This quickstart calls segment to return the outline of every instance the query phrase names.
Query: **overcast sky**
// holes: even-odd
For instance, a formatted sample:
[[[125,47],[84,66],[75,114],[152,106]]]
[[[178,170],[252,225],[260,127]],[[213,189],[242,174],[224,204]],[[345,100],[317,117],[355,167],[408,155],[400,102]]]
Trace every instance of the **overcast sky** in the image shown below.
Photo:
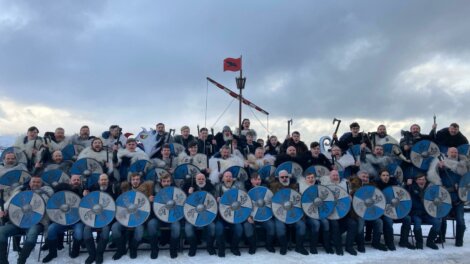
[[[0,135],[24,133],[29,126],[37,125],[42,133],[62,125],[68,134],[76,133],[81,125],[88,124],[95,135],[99,134],[113,124],[120,124],[125,132],[138,132],[140,127],[154,127],[157,122],[166,123],[168,129],[189,125],[194,135],[197,124],[221,130],[224,125],[235,127],[238,121],[238,103],[229,96],[205,80],[209,77],[236,91],[235,79],[237,72],[222,72],[223,58],[243,56],[243,74],[248,79],[243,95],[270,113],[268,123],[265,114],[243,107],[243,116],[251,119],[252,127],[264,138],[269,133],[284,137],[287,131],[287,119],[294,119],[292,130],[299,130],[308,143],[334,131],[332,120],[336,117],[343,120],[340,133],[349,130],[349,123],[357,120],[365,131],[373,131],[381,123],[386,124],[390,133],[399,136],[399,131],[416,122],[428,132],[435,112],[439,129],[453,122],[461,124],[463,132],[470,136],[469,106],[470,100],[470,3],[466,1],[278,1],[274,0],[204,1],[42,1],[0,0]]]

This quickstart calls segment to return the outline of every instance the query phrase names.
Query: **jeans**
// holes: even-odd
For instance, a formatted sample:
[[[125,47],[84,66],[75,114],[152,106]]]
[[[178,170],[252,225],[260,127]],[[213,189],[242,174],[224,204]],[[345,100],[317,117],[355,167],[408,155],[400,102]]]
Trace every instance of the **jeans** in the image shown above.
[[[282,222],[277,219],[275,219],[275,225],[276,233],[278,238],[282,237],[286,235],[286,227],[288,224],[286,224]],[[302,220],[300,220],[295,223],[291,224],[290,223],[289,226],[291,226],[295,225],[296,232],[296,236],[304,236],[306,232],[306,225],[304,221]]]
[[[208,240],[211,236],[213,238],[215,235],[215,225],[213,222],[203,227],[196,227],[189,223],[190,222],[185,222],[185,227],[184,225],[185,233],[185,234],[187,238],[191,238],[195,236],[195,232],[193,231],[196,229],[205,231],[208,238]]]
[[[10,236],[12,236],[20,234],[26,234],[26,238],[25,243],[36,243],[38,235],[42,232],[44,228],[41,224],[37,224],[33,226],[28,229],[23,229],[16,226],[9,222],[4,225],[5,226],[0,226],[0,242],[5,243],[7,243]]]
[[[247,221],[243,223],[244,233],[246,237],[252,237],[254,234],[256,226],[261,226],[265,229],[267,237],[274,237],[275,233],[275,227],[274,220],[272,219],[269,220],[264,222],[256,222],[252,224]]]
[[[228,223],[221,219],[218,219],[215,225],[215,234],[218,238],[219,237],[224,235],[225,227],[227,227],[232,231],[232,235],[236,237],[237,238],[241,238],[243,234],[243,229],[242,224],[232,224]]]
[[[77,240],[82,240],[83,236],[83,233],[84,225],[81,221],[73,225],[65,226],[55,223],[50,224],[48,230],[48,234],[47,236],[49,240],[57,240],[57,237],[65,232],[65,231],[74,229],[73,230],[73,238]]]
[[[382,234],[383,232],[383,222],[381,218],[375,220],[371,220],[373,228],[373,232]],[[358,226],[358,230],[357,228],[358,235],[364,235],[364,231],[365,221],[363,218],[358,218],[357,220]]]
[[[100,235],[100,239],[108,242],[110,230],[111,229],[109,225],[107,226],[102,227],[104,228],[97,229],[87,226],[84,227],[83,236],[84,240],[93,239],[93,235],[92,232],[95,231],[101,231]]]
[[[421,225],[424,224],[428,224],[432,225],[432,228],[434,231],[439,233],[440,231],[441,222],[441,218],[437,218],[430,216],[426,214],[422,214],[424,215],[416,215],[412,216],[412,218],[414,225],[414,231],[419,230],[421,230]]]
[[[312,236],[318,236],[320,229],[321,226],[323,229],[323,231],[328,232],[329,230],[329,223],[327,219],[319,219],[307,218],[306,223],[310,230]]]

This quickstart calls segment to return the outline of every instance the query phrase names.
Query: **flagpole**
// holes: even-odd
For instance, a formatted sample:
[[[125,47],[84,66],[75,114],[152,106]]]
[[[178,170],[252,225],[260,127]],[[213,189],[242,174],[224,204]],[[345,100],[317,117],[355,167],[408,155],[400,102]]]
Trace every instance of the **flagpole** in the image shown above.
[[[238,122],[239,128],[239,136],[241,135],[242,127],[242,102],[243,100],[242,91],[244,88],[246,80],[246,78],[243,78],[242,69],[242,67],[240,67],[240,74],[239,78],[236,78],[236,83],[237,87],[239,90],[239,124]],[[242,58],[242,56],[240,56],[240,61]]]

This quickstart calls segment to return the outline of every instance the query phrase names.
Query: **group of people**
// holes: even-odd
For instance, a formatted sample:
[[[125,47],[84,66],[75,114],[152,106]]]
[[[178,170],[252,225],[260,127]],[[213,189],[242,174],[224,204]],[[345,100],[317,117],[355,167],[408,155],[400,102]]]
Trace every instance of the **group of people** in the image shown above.
[[[46,200],[55,192],[67,190],[83,197],[94,191],[107,192],[114,200],[121,194],[131,190],[141,191],[152,203],[158,191],[169,186],[178,186],[188,195],[198,191],[205,191],[213,195],[218,203],[225,192],[234,188],[246,191],[258,186],[265,186],[275,193],[284,188],[290,188],[302,194],[310,185],[341,186],[351,197],[362,186],[373,185],[382,190],[388,186],[397,185],[407,189],[412,199],[412,209],[410,214],[399,220],[401,230],[398,246],[410,249],[423,249],[423,245],[438,250],[436,243],[445,241],[446,218],[435,218],[426,213],[423,202],[424,192],[429,184],[443,185],[452,196],[452,215],[456,220],[455,246],[462,247],[465,228],[464,202],[458,198],[459,179],[469,171],[470,164],[466,155],[460,155],[456,148],[469,142],[459,131],[459,126],[455,123],[438,131],[435,124],[428,135],[421,134],[420,126],[414,123],[399,142],[387,133],[386,128],[383,124],[371,133],[360,132],[359,123],[350,124],[350,131],[339,137],[333,134],[330,151],[322,153],[322,142],[312,142],[309,149],[300,138],[300,133],[295,131],[281,143],[274,135],[265,143],[250,126],[249,119],[244,119],[240,130],[233,132],[229,126],[224,126],[223,131],[214,135],[206,128],[201,128],[196,136],[191,135],[189,126],[182,126],[180,135],[174,136],[166,131],[163,123],[157,123],[152,145],[145,145],[139,139],[123,134],[120,126],[114,125],[99,137],[91,136],[89,126],[82,126],[79,133],[67,138],[63,128],[58,128],[52,133],[48,132],[44,137],[39,137],[39,130],[35,127],[29,128],[26,135],[15,142],[13,151],[2,153],[3,163],[0,167],[0,177],[11,170],[28,170],[31,174],[30,178],[11,190],[6,187],[1,191],[10,193],[10,198],[19,192],[27,190],[37,191]],[[291,242],[295,244],[295,252],[305,255],[318,253],[318,244],[320,240],[326,253],[343,255],[346,250],[351,256],[366,251],[365,242],[370,240],[373,248],[384,251],[396,249],[393,232],[393,224],[398,222],[386,216],[367,222],[352,210],[340,219],[316,219],[305,216],[295,223],[287,224],[275,217],[259,223],[251,216],[243,223],[229,223],[219,216],[212,222],[203,227],[196,227],[183,219],[172,223],[167,223],[159,219],[153,214],[140,226],[129,228],[114,220],[104,228],[93,228],[81,222],[67,226],[49,221],[47,214],[39,223],[28,229],[19,228],[8,220],[8,199],[0,211],[4,224],[0,228],[0,264],[8,263],[8,238],[22,233],[26,235],[18,254],[18,263],[25,263],[36,243],[39,234],[45,234],[48,254],[41,262],[46,263],[57,257],[57,251],[63,247],[62,242],[65,230],[73,230],[73,239],[70,257],[75,259],[80,253],[80,246],[84,244],[88,252],[86,263],[104,263],[103,254],[111,237],[116,251],[112,257],[116,261],[128,252],[131,259],[136,258],[139,245],[145,240],[150,244],[150,259],[157,259],[161,243],[169,244],[171,258],[176,258],[180,249],[181,228],[189,245],[188,256],[195,256],[200,241],[204,241],[208,254],[224,257],[226,253],[226,242],[230,243],[230,253],[240,256],[239,246],[243,239],[248,247],[248,254],[255,254],[260,240],[268,252],[276,252],[275,246],[279,245],[279,253],[285,256]],[[93,185],[85,184],[86,176],[71,173],[69,181],[50,186],[43,182],[41,175],[49,170],[60,169],[69,174],[72,161],[88,158],[96,160],[102,166],[102,173]],[[431,140],[448,151],[437,158],[428,170],[417,168],[410,162],[412,146],[423,140]],[[277,167],[287,161],[297,162],[305,171],[311,166],[322,166],[328,170],[323,176],[310,171],[299,177],[284,169],[268,177],[262,177],[257,171],[268,164]],[[147,179],[143,173],[129,172],[130,165],[140,160],[145,160],[165,170],[154,179]],[[195,176],[177,184],[172,174],[177,166],[186,163],[192,163],[200,169]],[[403,175],[399,177],[387,170],[387,166],[397,160],[401,160]],[[70,144],[75,145],[76,155],[70,160],[64,160],[63,149]],[[232,166],[244,167],[248,176],[244,179],[228,170]],[[431,229],[424,244],[421,224],[432,224]],[[185,149],[177,154],[171,144],[181,144]],[[390,153],[384,154],[384,145],[392,143],[393,147]],[[360,155],[351,154],[351,148],[359,144]],[[412,226],[416,242],[410,243],[409,234]],[[261,228],[265,230],[263,238],[257,230]],[[343,233],[347,233],[345,243],[341,240]],[[168,234],[162,231],[161,226],[169,230]],[[304,248],[308,237],[309,249]]]

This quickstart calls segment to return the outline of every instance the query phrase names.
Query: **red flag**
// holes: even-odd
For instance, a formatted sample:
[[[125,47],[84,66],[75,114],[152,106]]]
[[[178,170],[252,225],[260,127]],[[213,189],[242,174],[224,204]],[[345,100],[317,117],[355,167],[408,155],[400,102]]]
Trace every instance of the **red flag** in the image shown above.
[[[232,71],[237,72],[235,71],[240,71],[242,66],[242,61],[241,57],[239,58],[228,58],[224,59],[224,63],[223,68],[224,71]]]

